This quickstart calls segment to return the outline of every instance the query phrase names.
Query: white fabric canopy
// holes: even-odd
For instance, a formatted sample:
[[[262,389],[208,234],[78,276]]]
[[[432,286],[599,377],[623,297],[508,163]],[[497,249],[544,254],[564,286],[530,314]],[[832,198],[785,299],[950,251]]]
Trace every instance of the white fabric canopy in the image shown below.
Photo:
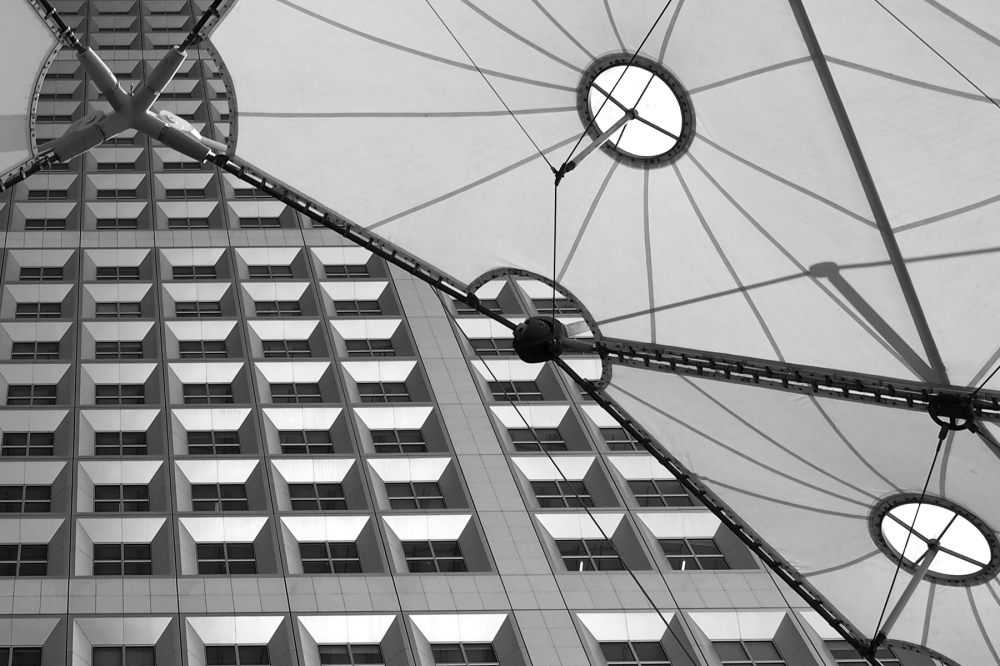
[[[57,42],[53,34],[27,0],[3,0],[0,28],[0,88],[4,92],[0,97],[0,178],[28,159],[32,153],[30,135],[30,116],[35,87],[43,67]]]
[[[988,0],[844,0],[674,0],[657,23],[663,4],[631,0],[408,0],[329,3],[322,0],[238,0],[211,36],[233,79],[238,113],[237,157],[468,286],[497,269],[512,268],[552,277],[553,176],[584,129],[577,106],[581,76],[599,56],[635,50],[654,24],[641,53],[670,70],[689,92],[697,131],[688,152],[670,166],[638,169],[598,150],[566,177],[558,189],[557,281],[585,305],[607,337],[958,386],[976,385],[1000,356],[999,227],[992,221],[1000,206],[1000,110],[954,69],[1000,98],[1000,4]],[[871,507],[889,493],[921,491],[938,431],[925,414],[685,379],[616,366],[608,392],[727,502],[862,633],[872,636],[895,563],[877,551],[866,526]],[[966,587],[924,583],[889,637],[926,646],[966,665],[1000,663],[986,627],[1000,627],[1000,597],[993,582]],[[977,437],[959,434],[931,485],[931,492],[966,507],[997,527],[996,456]],[[825,61],[809,48],[812,27]],[[886,10],[919,34],[925,45]],[[895,593],[910,579],[904,571]]]

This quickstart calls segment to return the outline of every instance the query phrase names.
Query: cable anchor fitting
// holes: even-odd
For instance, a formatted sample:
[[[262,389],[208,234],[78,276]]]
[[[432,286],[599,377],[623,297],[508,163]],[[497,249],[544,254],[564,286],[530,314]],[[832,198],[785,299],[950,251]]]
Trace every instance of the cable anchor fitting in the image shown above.
[[[929,400],[927,409],[933,421],[941,426],[941,439],[951,431],[968,430],[975,434],[979,429],[976,423],[976,417],[972,396],[949,393],[937,393]]]

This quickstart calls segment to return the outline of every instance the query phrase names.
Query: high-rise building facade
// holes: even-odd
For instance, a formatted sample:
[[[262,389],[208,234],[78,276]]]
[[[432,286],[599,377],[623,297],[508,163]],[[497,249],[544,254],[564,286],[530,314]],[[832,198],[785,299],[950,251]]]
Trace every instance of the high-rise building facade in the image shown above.
[[[4,242],[0,281],[0,666],[56,665],[461,664],[484,666],[846,665],[864,663],[798,596],[775,582],[754,556],[599,408],[551,366],[522,364],[513,354],[510,333],[244,184],[133,132],[127,132],[96,150],[27,180],[0,198]],[[139,83],[169,47],[179,42],[208,4],[189,0],[59,0],[56,8],[127,86]],[[157,103],[219,142],[237,130],[224,66],[205,43],[189,59]],[[93,110],[109,110],[71,53],[59,52],[40,85],[34,134],[39,144],[62,135],[68,125]],[[574,319],[574,304],[531,281],[507,276],[480,290],[482,302],[513,319],[539,313]],[[881,649],[884,665],[930,666],[934,661],[920,653]],[[600,360],[583,356],[571,360],[583,375],[600,376]]]

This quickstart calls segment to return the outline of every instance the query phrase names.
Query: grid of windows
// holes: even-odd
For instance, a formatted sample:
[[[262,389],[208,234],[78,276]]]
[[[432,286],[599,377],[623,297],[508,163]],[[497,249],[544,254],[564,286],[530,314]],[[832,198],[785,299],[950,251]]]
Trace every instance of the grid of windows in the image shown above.
[[[544,508],[593,507],[594,503],[584,482],[578,481],[552,480],[554,481],[532,481],[531,486],[539,505]]]
[[[288,265],[255,265],[253,266],[248,266],[248,274],[250,279],[274,280],[285,279],[293,279],[292,267]]]
[[[237,431],[189,431],[187,437],[189,455],[237,455],[241,453],[239,435]]]
[[[288,317],[292,316],[297,317],[302,315],[301,307],[298,301],[255,301],[255,306],[256,316],[261,317]]]
[[[0,485],[0,513],[45,513],[51,511],[51,489],[48,485]]]
[[[381,306],[377,300],[339,300],[334,302],[335,309],[337,316],[380,316],[383,314]]]
[[[152,571],[151,544],[123,543],[101,544],[95,543],[93,547],[93,575],[97,576],[146,575],[151,575]]]
[[[61,304],[50,302],[25,302],[23,303],[17,303],[15,310],[15,318],[26,319],[59,318],[61,315]]]
[[[391,508],[396,509],[446,509],[446,502],[438,482],[397,482],[395,483],[386,483],[385,485]]]
[[[96,280],[101,281],[135,281],[140,279],[140,270],[138,266],[98,266],[96,269]]]
[[[318,384],[314,383],[275,383],[270,385],[272,402],[277,403],[293,403],[302,404],[323,402],[321,392]]]
[[[491,643],[446,643],[446,644],[432,644],[432,652],[436,665],[491,666],[499,666],[500,662]]]
[[[185,341],[179,341],[179,354],[181,359],[195,359],[226,358],[228,355],[226,344],[224,340],[187,340]]]
[[[233,392],[231,384],[216,383],[208,383],[204,384],[185,384],[183,387],[183,396],[185,404],[232,404],[234,400]]]
[[[613,642],[600,642],[601,649],[608,666],[670,666],[670,662],[665,651],[660,643],[643,641]]]
[[[28,433],[8,432],[3,435],[2,443],[0,443],[0,454],[5,457],[19,457],[50,456],[54,455],[54,433]]]
[[[631,451],[640,449],[638,442],[631,437],[623,428],[617,427],[601,427],[600,431],[609,450],[614,451]]]
[[[629,488],[640,506],[647,507],[682,506],[692,506],[696,503],[680,482],[674,479],[651,479],[649,480],[632,480],[628,481]]]
[[[215,484],[192,484],[191,489],[193,510],[199,512],[208,512],[249,511],[249,505],[245,484],[223,483]]]
[[[148,512],[150,508],[149,487],[143,484],[124,484],[120,485],[94,485],[94,511],[115,513],[126,512]]]
[[[206,666],[269,666],[270,662],[268,649],[267,645],[210,645],[205,647],[206,653]]]
[[[762,641],[741,640],[737,641],[721,641],[713,642],[713,646],[723,666],[787,666],[785,662],[777,648],[772,641]]]
[[[728,562],[714,539],[676,538],[678,539],[659,539],[658,542],[672,569],[677,570],[683,570],[702,569],[709,570],[730,569]]]
[[[503,314],[503,311],[497,299],[481,299],[479,305],[496,314]],[[460,301],[454,300],[457,314],[462,315],[472,315],[479,314],[478,310]]]
[[[55,405],[57,400],[57,386],[53,385],[31,384],[23,385],[12,384],[8,386],[7,401],[7,406],[28,406]]]
[[[414,573],[427,572],[463,572],[468,570],[460,546],[457,541],[435,540],[431,541],[402,541],[404,555],[409,571]]]
[[[341,645],[318,645],[320,665],[340,665],[351,666],[374,665],[385,665],[384,659],[380,645],[376,644],[345,644]]]
[[[257,574],[257,567],[253,543],[197,543],[198,572],[202,575],[229,574]]]
[[[145,404],[145,388],[143,384],[100,384],[95,386],[95,403],[99,405],[136,405]]]
[[[0,647],[0,666],[42,666],[42,647]]]
[[[399,382],[359,382],[357,385],[360,396],[361,402],[366,403],[409,402],[411,398],[405,383]]]
[[[423,453],[428,450],[421,430],[408,429],[380,429],[370,431],[376,453],[383,454],[400,454]]]
[[[92,666],[155,666],[155,646],[133,646],[96,646],[92,648]]]
[[[59,342],[37,342],[16,342],[12,343],[11,354],[11,360],[33,361],[42,360],[54,360],[59,358]]]
[[[342,484],[338,483],[288,483],[291,508],[295,511],[332,510],[346,510],[348,507]]]
[[[538,452],[543,450],[551,452],[568,451],[567,444],[558,428],[509,428],[508,432],[511,438],[515,450],[521,452]]]
[[[95,456],[145,456],[148,452],[147,433],[141,432],[103,432],[95,433]]]
[[[356,544],[352,542],[304,542],[299,544],[303,572],[308,574],[339,573],[362,573],[362,565]]]
[[[475,338],[470,340],[471,344],[477,355],[482,356],[512,356],[516,353],[513,347],[513,338]]]
[[[48,544],[0,544],[0,576],[45,576],[47,572],[47,562]]]
[[[556,540],[557,546],[567,570],[572,571],[617,570],[624,570],[624,565],[613,543],[606,539],[582,539],[578,540]]]
[[[845,640],[829,640],[826,644],[834,658],[836,666],[867,666],[870,662]],[[889,646],[882,646],[876,650],[875,657],[883,666],[902,666],[901,660]]]
[[[197,266],[174,266],[172,272],[172,276],[174,280],[212,280],[217,278],[215,265],[199,265]]]
[[[349,280],[366,278],[370,277],[369,271],[367,265],[325,265],[324,268],[326,279],[345,279]]]
[[[501,401],[536,401],[544,399],[536,382],[532,381],[498,381],[500,382],[489,381],[489,388],[494,400]]]
[[[19,281],[61,281],[63,278],[63,267],[21,267],[19,275]]]
[[[279,441],[283,454],[332,454],[334,450],[330,432],[323,430],[307,430],[305,431],[279,431]]]
[[[391,339],[371,339],[363,338],[361,339],[353,339],[345,341],[349,357],[391,357],[396,355]]]

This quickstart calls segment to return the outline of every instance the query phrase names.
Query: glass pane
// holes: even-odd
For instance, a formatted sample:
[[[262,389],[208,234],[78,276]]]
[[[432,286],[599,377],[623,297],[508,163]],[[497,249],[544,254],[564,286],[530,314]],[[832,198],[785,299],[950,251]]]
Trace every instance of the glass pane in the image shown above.
[[[433,655],[436,664],[465,664],[466,662],[462,654],[461,646],[458,644],[437,644],[432,646]]]
[[[721,641],[712,643],[717,654],[722,661],[747,661],[749,657],[741,644],[736,641]]]
[[[92,662],[93,666],[122,666],[122,647],[94,647],[92,650]]]
[[[781,656],[774,644],[770,641],[744,641],[746,649],[754,660],[759,661],[781,661]]]
[[[632,655],[629,646],[627,642],[601,642],[600,646],[605,658],[609,662],[615,662],[628,661],[632,659]]]

